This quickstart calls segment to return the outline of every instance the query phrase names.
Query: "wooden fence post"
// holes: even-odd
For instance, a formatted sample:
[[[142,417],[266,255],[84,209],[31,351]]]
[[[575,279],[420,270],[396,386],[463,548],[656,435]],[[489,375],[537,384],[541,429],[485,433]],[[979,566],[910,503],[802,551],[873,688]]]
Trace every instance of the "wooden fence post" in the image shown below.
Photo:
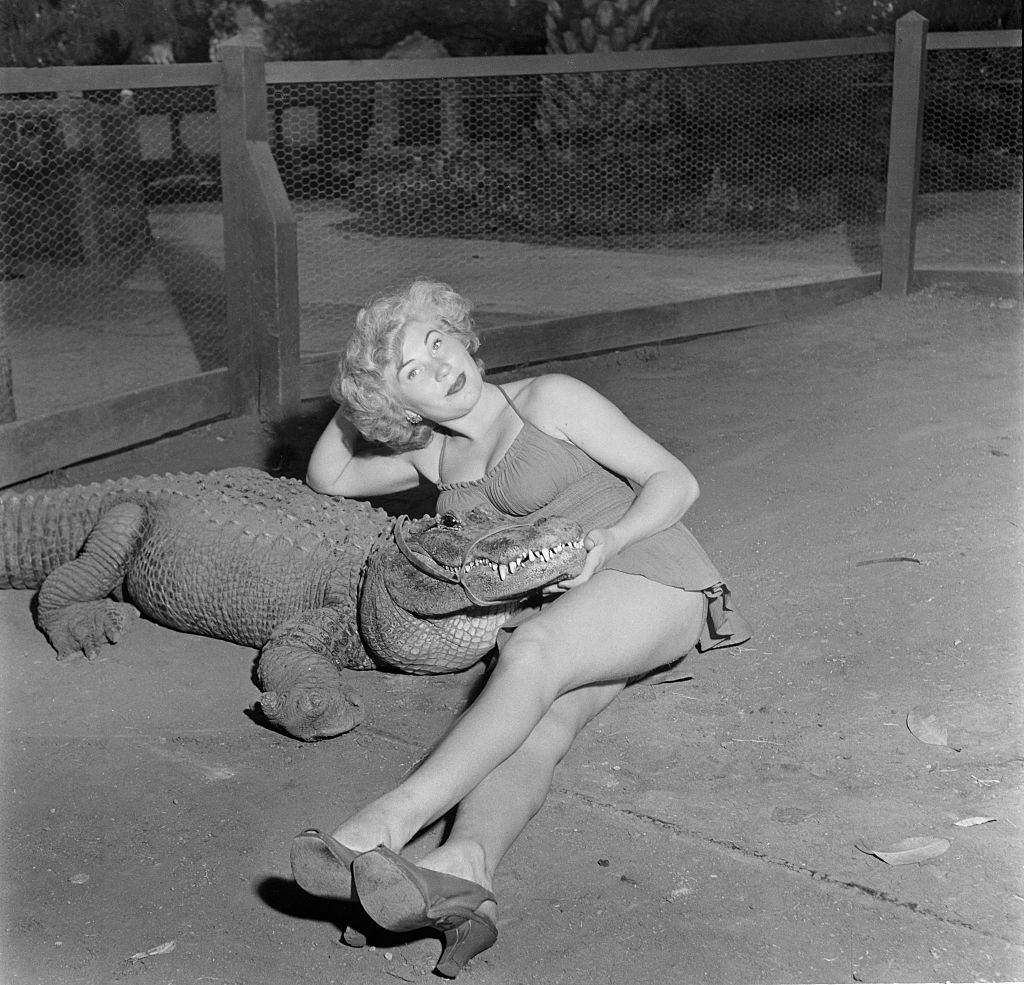
[[[15,401],[14,403],[12,368],[9,351],[6,344],[5,319],[0,316],[0,424],[16,421]]]
[[[224,76],[218,92],[218,118],[220,127],[225,257],[225,280],[229,369],[233,382],[233,404],[236,415],[257,411],[263,420],[279,420],[298,411],[300,395],[299,357],[298,253],[296,224],[268,143],[267,97],[263,51],[259,45],[233,38],[220,46]]]
[[[254,47],[228,42],[221,47],[223,78],[217,94],[221,149],[221,175],[223,207],[228,368],[231,376],[234,412],[239,415],[255,412],[258,400],[258,382],[254,340],[251,333],[252,300],[248,281],[252,263],[245,204],[243,159],[246,141],[251,133],[260,133],[260,113],[256,104],[265,87],[262,59]]]
[[[920,164],[927,61],[926,47],[928,20],[913,10],[899,19],[896,25],[885,218],[882,249],[881,292],[892,295],[907,295],[913,285],[917,199]]]

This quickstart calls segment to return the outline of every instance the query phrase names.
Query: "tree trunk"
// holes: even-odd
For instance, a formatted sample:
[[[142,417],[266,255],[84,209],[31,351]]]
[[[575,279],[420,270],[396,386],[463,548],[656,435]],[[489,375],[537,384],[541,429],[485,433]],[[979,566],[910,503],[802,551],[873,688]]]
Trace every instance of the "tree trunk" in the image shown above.
[[[538,130],[545,143],[565,147],[572,144],[630,140],[642,116],[649,120],[656,107],[658,78],[650,78],[643,72],[552,76],[543,79],[543,91],[538,117]],[[654,45],[658,31],[658,0],[548,0],[546,18],[547,51],[552,54],[585,54],[597,52],[646,51]]]
[[[547,52],[571,54],[610,51],[626,51],[647,50],[653,45],[658,29],[656,14],[659,0],[560,0],[548,0],[546,19]]]

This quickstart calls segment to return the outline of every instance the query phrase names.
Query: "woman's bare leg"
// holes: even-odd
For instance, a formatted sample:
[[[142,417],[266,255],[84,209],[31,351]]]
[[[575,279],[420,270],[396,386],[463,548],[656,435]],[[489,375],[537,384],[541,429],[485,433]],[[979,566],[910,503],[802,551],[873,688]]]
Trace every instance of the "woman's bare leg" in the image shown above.
[[[595,682],[617,682],[650,670],[684,654],[697,639],[704,614],[704,597],[616,571],[601,571],[586,584],[568,592],[515,632],[499,659],[483,691],[418,769],[397,787],[349,818],[334,834],[337,839],[354,850],[368,850],[381,843],[398,851],[420,830],[466,798],[521,747],[560,697]],[[491,845],[492,854],[508,837],[507,833]],[[483,816],[487,804],[482,793],[477,809]],[[536,808],[518,824],[517,834]],[[497,816],[509,807],[507,800]]]
[[[425,867],[460,876],[491,888],[496,868],[531,819],[541,809],[549,792],[555,768],[569,750],[578,733],[621,692],[626,681],[586,685],[560,696],[521,746],[479,784],[459,805],[453,825],[444,843],[420,860]]]

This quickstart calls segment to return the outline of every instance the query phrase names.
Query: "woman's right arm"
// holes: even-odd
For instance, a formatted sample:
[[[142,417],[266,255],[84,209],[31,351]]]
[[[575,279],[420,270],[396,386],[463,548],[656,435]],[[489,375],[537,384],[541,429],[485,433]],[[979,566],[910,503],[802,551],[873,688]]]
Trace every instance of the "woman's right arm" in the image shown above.
[[[421,477],[409,454],[375,449],[357,450],[357,444],[360,439],[357,429],[338,412],[331,419],[315,445],[307,470],[306,483],[318,493],[355,498],[385,495],[411,489],[420,484]]]

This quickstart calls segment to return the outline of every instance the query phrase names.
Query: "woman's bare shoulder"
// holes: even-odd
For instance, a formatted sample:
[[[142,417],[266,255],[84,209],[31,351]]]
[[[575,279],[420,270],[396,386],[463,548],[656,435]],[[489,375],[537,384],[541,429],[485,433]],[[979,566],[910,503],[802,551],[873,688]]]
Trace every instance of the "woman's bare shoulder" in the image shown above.
[[[580,388],[589,389],[586,385],[573,377],[559,373],[550,373],[502,384],[504,390],[520,409],[533,407],[540,408],[552,401],[560,401],[578,392]]]
[[[567,413],[586,405],[598,395],[591,387],[574,377],[559,373],[550,373],[518,382],[519,389],[513,393],[506,384],[506,388],[520,412],[532,420],[541,421],[552,417],[561,418]]]

